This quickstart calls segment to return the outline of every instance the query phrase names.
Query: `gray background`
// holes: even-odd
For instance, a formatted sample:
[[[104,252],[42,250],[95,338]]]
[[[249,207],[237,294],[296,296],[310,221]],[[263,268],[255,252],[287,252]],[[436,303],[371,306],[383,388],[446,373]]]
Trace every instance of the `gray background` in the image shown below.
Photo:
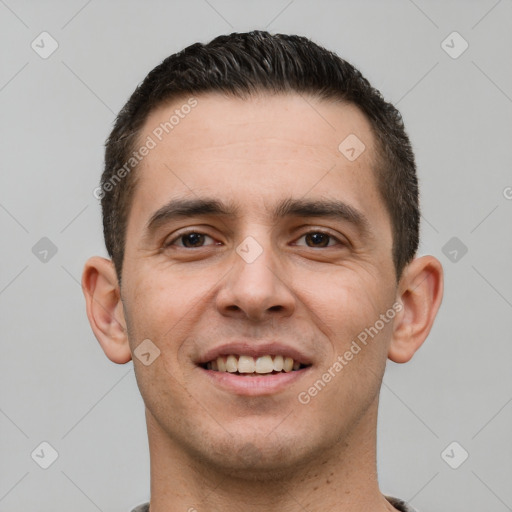
[[[64,2],[0,0],[0,65],[1,153],[0,219],[2,239],[0,274],[1,346],[0,373],[0,511],[125,511],[149,498],[149,461],[143,410],[131,363],[119,367],[105,358],[88,325],[79,282],[84,261],[89,255],[104,254],[99,203],[93,196],[102,168],[103,144],[116,114],[143,76],[168,55],[195,41],[205,42],[220,34],[257,28],[307,35],[355,64],[384,95],[401,109],[416,152],[422,193],[423,215],[421,254],[429,253],[439,257],[446,271],[445,299],[430,337],[411,362],[402,366],[389,362],[382,390],[378,445],[381,491],[407,499],[422,511],[512,511],[512,339],[512,229],[511,115],[512,111],[512,0],[450,1],[263,1],[201,0],[164,2],[77,0]],[[30,455],[45,440],[59,453],[49,469],[42,469]],[[58,42],[58,49],[45,60],[31,48],[32,41],[49,48],[38,35],[45,30]],[[455,59],[444,50],[458,53],[464,42],[448,37],[456,30],[470,46]],[[463,448],[470,457],[455,470],[446,463],[460,463]],[[440,455],[452,441],[459,443],[447,458]],[[49,253],[44,236],[58,248],[56,254]]]

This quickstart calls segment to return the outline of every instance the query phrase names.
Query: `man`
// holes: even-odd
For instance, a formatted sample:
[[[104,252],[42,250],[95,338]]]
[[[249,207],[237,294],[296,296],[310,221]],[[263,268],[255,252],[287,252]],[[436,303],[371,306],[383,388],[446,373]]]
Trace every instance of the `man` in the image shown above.
[[[90,326],[109,359],[122,365],[133,358],[136,377],[145,405],[151,464],[151,500],[135,511],[351,511],[414,510],[403,501],[380,494],[376,471],[376,430],[379,393],[387,358],[398,363],[408,362],[428,335],[442,298],[442,265],[433,256],[416,257],[419,227],[418,193],[414,157],[399,113],[348,63],[305,38],[256,32],[218,37],[207,45],[195,44],[170,57],[150,72],[122,109],[106,145],[106,165],[97,194],[102,200],[105,241],[111,260],[94,256],[86,262],[82,280]]]

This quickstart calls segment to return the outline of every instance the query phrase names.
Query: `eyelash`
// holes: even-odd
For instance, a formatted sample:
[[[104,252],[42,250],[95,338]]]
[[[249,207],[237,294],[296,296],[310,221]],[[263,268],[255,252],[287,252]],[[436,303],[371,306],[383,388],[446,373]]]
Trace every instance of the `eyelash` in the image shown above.
[[[210,235],[196,230],[192,230],[183,232],[178,235],[164,245],[164,248],[170,247],[177,241],[190,234],[204,235],[213,239]],[[338,238],[331,234],[325,231],[316,229],[303,233],[299,238],[299,239],[309,234],[322,234],[327,236],[342,245],[347,245]],[[200,249],[206,246],[194,247],[177,246],[183,249],[193,250],[194,249]],[[329,245],[325,247],[316,247],[322,249],[333,247]],[[314,247],[305,246],[314,249]],[[218,245],[217,243],[212,245]]]

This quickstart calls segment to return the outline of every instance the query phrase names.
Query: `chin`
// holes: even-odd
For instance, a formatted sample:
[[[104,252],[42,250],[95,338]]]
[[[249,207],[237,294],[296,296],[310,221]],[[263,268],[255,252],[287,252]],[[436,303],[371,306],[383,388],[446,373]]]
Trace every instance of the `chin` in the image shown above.
[[[259,435],[246,430],[244,435],[233,434],[232,436],[228,435],[221,440],[210,439],[210,445],[203,443],[195,453],[193,458],[209,465],[211,469],[230,478],[254,481],[272,481],[292,474],[298,471],[315,457],[319,449],[311,445],[311,436],[304,440],[304,433],[296,433],[297,437],[288,431],[285,436],[281,431],[279,436],[268,430],[261,430]]]

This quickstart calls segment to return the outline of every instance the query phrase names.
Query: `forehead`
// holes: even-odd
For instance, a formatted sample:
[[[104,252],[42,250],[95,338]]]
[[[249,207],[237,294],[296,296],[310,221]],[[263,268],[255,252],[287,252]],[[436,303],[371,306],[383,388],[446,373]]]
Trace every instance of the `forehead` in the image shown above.
[[[138,179],[130,216],[146,220],[159,207],[174,197],[215,196],[222,200],[236,200],[244,206],[263,214],[282,197],[328,197],[344,200],[369,214],[382,218],[383,206],[374,175],[374,140],[369,122],[357,107],[350,104],[320,100],[296,94],[260,95],[247,99],[229,98],[222,95],[210,93],[191,97],[184,97],[161,106],[150,114],[139,137],[139,143],[153,146],[137,167]],[[347,158],[347,143],[358,153],[363,150],[356,159]]]
[[[362,160],[370,161],[374,142],[369,122],[360,110],[353,104],[322,100],[296,94],[280,94],[272,95],[260,93],[247,99],[231,98],[213,92],[193,97],[185,97],[160,106],[148,116],[142,132],[142,137],[150,136],[158,146],[177,149],[185,147],[189,150],[194,150],[194,155],[185,155],[189,157],[224,155],[226,148],[231,155],[271,159],[284,154],[285,149],[289,150],[288,158],[296,151],[298,157],[307,154],[312,158],[316,157],[322,161],[341,158],[339,144],[349,135],[358,135],[368,150]],[[173,157],[179,160],[183,153],[177,151]],[[243,148],[235,148],[237,143],[243,144]]]

